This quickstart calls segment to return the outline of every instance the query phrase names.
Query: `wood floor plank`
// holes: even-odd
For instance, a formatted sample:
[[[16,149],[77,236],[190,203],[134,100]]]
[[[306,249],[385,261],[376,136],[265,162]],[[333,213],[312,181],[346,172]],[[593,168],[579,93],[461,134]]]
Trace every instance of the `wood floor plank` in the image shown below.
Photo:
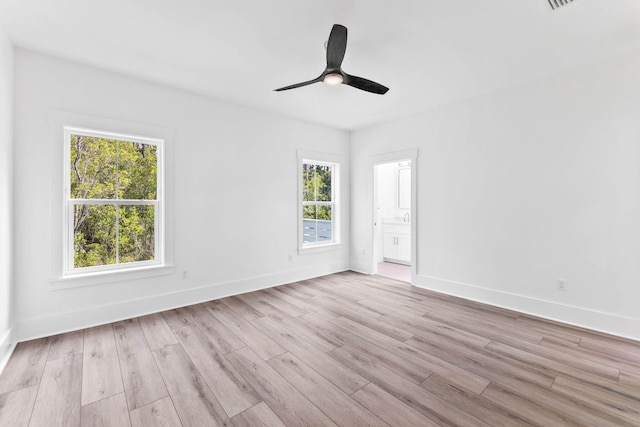
[[[582,341],[582,337],[565,328],[562,328],[557,325],[553,325],[541,322],[538,321],[527,316],[521,316],[516,319],[515,324],[519,327],[524,327],[538,332],[545,336],[545,338],[550,338],[562,342],[578,344]]]
[[[440,360],[448,360],[450,364],[465,372],[472,373],[482,378],[505,385],[509,384],[516,380],[525,381],[545,387],[550,387],[555,377],[553,374],[535,366],[529,366],[517,360],[503,356],[497,357],[484,350],[460,347],[454,347],[422,339],[417,336],[405,342],[408,344]],[[444,377],[454,381],[454,377],[443,372],[435,372]],[[459,384],[464,387],[464,384]]]
[[[20,427],[24,427],[28,426],[39,387],[37,385],[10,392],[0,395],[0,426]]]
[[[361,354],[376,361],[379,365],[418,385],[433,373],[430,369],[433,366],[416,358],[409,360],[396,352],[387,350],[387,349],[373,345],[355,335],[348,345]],[[488,384],[488,381],[483,381],[482,390]],[[478,386],[478,393],[481,391]]]
[[[170,397],[166,397],[136,409],[130,412],[130,418],[132,427],[179,427],[183,425],[175,409]]]
[[[389,301],[391,299],[398,300],[398,307],[406,306],[419,311],[430,310],[432,305],[427,303],[424,297],[416,298],[415,294],[408,290],[405,291],[408,287],[406,283],[401,285],[401,287],[392,287],[373,283],[347,279],[348,288],[356,288],[361,290],[362,299],[370,299],[379,302]]]
[[[267,404],[286,425],[295,426],[336,426],[329,418],[280,375],[259,356],[249,348],[245,348],[226,355],[228,359]]]
[[[176,410],[184,426],[231,426],[231,422],[224,410],[193,363],[180,345],[173,345],[154,351],[154,355],[168,389]]]
[[[282,317],[289,317],[285,312],[279,309],[265,301],[259,299],[249,305],[264,316],[268,315],[272,315]]]
[[[628,385],[637,387],[638,390],[640,390],[640,375],[639,375],[624,371],[620,372],[619,382],[623,384],[628,384]]]
[[[370,383],[350,396],[355,400],[375,414],[384,421],[391,426],[413,426],[436,427],[440,425],[424,416],[374,384]]]
[[[412,317],[406,316],[400,317],[389,315],[384,315],[381,319],[389,324],[423,338],[432,339],[437,338],[447,340],[451,342],[456,342],[461,345],[480,347],[486,346],[491,340],[453,327],[446,324],[421,317]],[[412,338],[409,337],[404,340]]]
[[[338,425],[348,427],[356,425],[379,426],[388,426],[382,420],[348,396],[338,388],[290,353],[285,354],[272,358],[268,362],[278,373],[307,397],[311,402],[325,413]]]
[[[407,328],[400,328],[388,321],[385,315],[383,315],[376,317],[369,317],[363,318],[355,315],[351,315],[346,318],[365,325],[369,328],[399,341],[404,341],[413,337],[414,333],[410,332]],[[312,314],[303,315],[301,319],[315,325],[323,322],[318,322],[319,318]],[[339,316],[329,320],[332,321],[345,316]]]
[[[612,338],[608,338],[606,339],[601,337],[599,338],[583,338],[580,343],[580,347],[585,348],[599,352],[603,354],[613,355],[622,359],[625,359],[636,364],[640,364],[640,344],[617,340]]]
[[[237,297],[233,296],[218,300],[220,301],[228,306],[232,309],[244,319],[250,321],[262,317],[263,315],[252,307]]]
[[[83,338],[84,334],[82,330],[62,334],[51,337],[51,345],[48,356],[48,360],[52,360],[83,352]]]
[[[483,303],[458,297],[429,290],[409,286],[412,292],[419,293],[426,297],[422,299],[422,303],[428,303],[434,305],[439,308],[457,309],[463,312],[484,313],[498,321],[506,321],[507,319],[516,320],[523,314],[518,312],[500,307],[488,305]],[[396,282],[387,284],[395,287],[398,289],[407,288],[406,284]]]
[[[319,351],[309,343],[301,339],[296,335],[285,329],[268,317],[264,317],[251,322],[258,328],[281,345],[289,352],[302,360],[327,379],[347,394],[351,394],[369,382],[369,381],[354,372],[324,353]]]
[[[217,319],[241,339],[245,344],[251,348],[265,360],[286,352],[284,348],[268,337],[260,331],[251,323],[245,320],[226,305],[222,304],[215,306],[207,306],[212,315]]]
[[[250,292],[246,293],[235,295],[236,298],[238,298],[244,302],[249,305],[251,305],[254,303],[259,301],[259,297],[253,292]]]
[[[152,354],[147,343],[143,332],[137,319],[131,319],[114,323],[114,330],[123,382],[129,410],[132,410],[167,396],[168,393]]]
[[[368,295],[368,297],[357,301],[358,304],[381,313],[387,315],[391,315],[402,316],[406,314],[414,316],[421,316],[430,310],[426,308],[418,309],[411,305],[403,305],[399,300],[397,304],[390,305],[387,300],[386,303],[374,297]]]
[[[290,290],[290,289],[294,291],[298,294],[301,294],[303,299],[305,298],[313,298],[315,294],[310,290],[312,283],[310,280],[303,280],[298,282],[297,282],[279,286],[275,288],[284,292]]]
[[[571,427],[584,426],[585,424],[574,418],[566,414],[536,403],[529,400],[525,397],[516,392],[508,390],[491,383],[481,395],[497,405],[501,406],[507,410],[510,408],[518,408],[519,415],[534,424],[545,426],[564,426]]]
[[[366,340],[382,349],[391,351],[431,372],[440,374],[441,376],[449,378],[464,387],[479,394],[489,384],[489,380],[480,375],[469,370],[463,369],[447,361],[447,358],[439,358],[428,352],[421,351],[421,348],[412,344],[418,342],[416,338],[412,338],[405,343],[399,342],[370,329],[365,326],[346,318],[339,318],[331,323],[350,331],[360,338]]]
[[[629,361],[633,362],[640,363],[640,356],[638,353],[638,342],[623,338],[608,336],[603,336],[602,334],[580,329],[577,333],[583,336],[580,346],[606,354],[616,354],[623,358],[629,358]],[[562,325],[566,328],[568,326]]]
[[[572,396],[559,392],[552,388],[541,387],[537,385],[515,379],[507,386],[503,387],[497,384],[491,384],[497,387],[510,399],[514,402],[519,401],[525,401],[534,407],[546,408],[554,411],[558,414],[566,415],[575,421],[587,424],[596,425],[600,427],[631,427],[636,423],[631,423],[617,416],[585,402]],[[517,405],[519,416],[527,418]],[[512,407],[508,405],[504,408],[511,409]],[[495,400],[493,400],[497,404],[501,404]]]
[[[47,361],[31,417],[30,426],[52,426],[71,427],[80,426],[81,391],[82,385],[82,355],[76,354],[68,357]]]
[[[432,296],[433,292],[418,288],[414,286],[410,286],[406,283],[378,276],[368,276],[359,277],[352,275],[346,275],[344,280],[348,280],[353,283],[358,284],[366,288],[373,288],[382,294],[387,293],[388,298],[394,299],[394,295],[398,295],[418,301],[423,301]]]
[[[509,337],[535,344],[537,344],[545,337],[541,333],[521,328],[514,327],[515,320],[507,319],[505,323],[499,318],[492,318],[486,313],[470,313],[459,307],[455,308],[442,308],[438,310],[433,310],[423,315],[426,318],[430,318],[437,321],[443,321],[449,325],[451,321],[455,321],[454,326],[466,326],[466,328],[461,328],[485,337],[493,339],[496,334],[501,337]],[[487,333],[493,334],[490,337]]]
[[[624,397],[628,397],[640,400],[640,387],[636,387],[629,385],[579,369],[570,364],[566,364],[499,343],[492,342],[485,347],[487,351],[517,360],[530,366],[536,366],[547,370],[553,375],[560,375],[567,376],[598,387],[602,387],[608,389],[610,393]]]
[[[543,347],[552,349],[580,359],[587,360],[616,369],[640,374],[640,365],[629,361],[625,359],[621,359],[613,355],[599,352],[586,348],[580,347],[565,343],[560,343],[556,341],[545,338],[540,344]]]
[[[164,317],[159,313],[148,315],[137,318],[144,333],[150,348],[153,351],[165,347],[165,346],[177,344],[177,340],[171,329],[168,325]]]
[[[81,407],[81,427],[131,427],[129,413],[124,393],[121,393]]]
[[[279,297],[295,304],[295,305],[300,307],[309,313],[313,313],[322,317],[326,320],[329,321],[340,316],[335,313],[325,309],[313,303],[313,297],[309,297],[303,293],[296,290],[290,287],[282,287],[278,288],[269,289],[270,293],[279,296]]]
[[[114,334],[112,324],[84,329],[83,375],[82,376],[82,405],[86,405],[97,401],[107,397],[122,393],[124,389],[116,347]]]
[[[554,360],[567,365],[578,367],[586,372],[592,373],[598,375],[615,380],[619,378],[619,369],[596,362],[590,360],[586,358],[578,358],[574,355],[568,354],[564,350],[558,350],[550,347],[519,340],[514,340],[507,343],[510,347],[514,347],[531,353],[536,354],[545,358]]]
[[[348,280],[334,280],[329,283],[323,283],[316,286],[324,292],[329,291],[338,297],[343,298],[350,302],[357,303],[361,300],[370,296],[371,296],[371,288],[368,289],[364,286],[357,286],[357,284]]]
[[[314,284],[309,288],[313,291],[317,292],[318,296],[331,298],[333,299],[337,299],[346,303],[355,304],[357,300],[361,299],[362,295],[355,294],[346,287],[343,281],[322,277],[310,280]]]
[[[323,352],[328,352],[344,344],[343,339],[337,339],[333,336],[329,334],[325,334],[324,330],[312,324],[307,323],[301,318],[294,319],[272,315],[267,316],[282,328],[288,330],[290,334],[294,334]]]
[[[233,425],[236,427],[285,427],[285,425],[269,407],[263,402],[260,403],[232,418]]]
[[[192,324],[191,318],[186,311],[181,308],[176,309],[168,310],[161,313],[171,330],[175,330],[188,325]]]
[[[558,376],[553,384],[552,389],[587,403],[597,408],[615,415],[617,418],[616,422],[621,423],[625,418],[629,423],[634,422],[640,425],[640,399],[634,399],[627,397],[623,397],[612,394],[605,388],[600,388],[566,377]]]
[[[351,318],[353,315],[355,319],[360,319],[375,318],[385,313],[373,310],[353,302],[341,301],[332,296],[320,294],[313,299],[317,304],[326,309],[334,312],[344,317]]]
[[[479,419],[495,427],[501,426],[505,427],[526,426],[530,425],[530,422],[520,417],[515,413],[496,405],[487,399],[459,387],[441,376],[434,374],[421,383],[421,387],[446,401],[454,404],[468,413]]]
[[[372,382],[379,387],[427,417],[441,425],[450,426],[458,425],[473,426],[483,426],[488,427],[489,425],[477,419],[450,403],[443,400],[431,393],[378,364],[347,345],[328,353],[338,360]]]
[[[205,334],[214,345],[219,353],[225,354],[246,346],[246,344],[237,333],[229,328],[209,311],[207,307],[216,307],[218,306],[227,307],[223,304],[213,304],[209,305],[201,304],[190,306],[183,309],[191,319]]]
[[[44,370],[47,359],[50,346],[51,338],[42,338],[25,342],[19,343],[16,347],[5,368],[0,377],[0,394],[39,384]]]
[[[291,317],[297,317],[307,313],[307,311],[285,299],[284,299],[276,293],[269,290],[264,290],[257,292],[258,297],[263,301],[268,303],[281,310]]]
[[[200,329],[194,326],[187,326],[176,331],[179,340],[188,355],[229,417],[232,417],[258,403],[260,399],[248,384],[222,355],[216,352],[216,348]]]

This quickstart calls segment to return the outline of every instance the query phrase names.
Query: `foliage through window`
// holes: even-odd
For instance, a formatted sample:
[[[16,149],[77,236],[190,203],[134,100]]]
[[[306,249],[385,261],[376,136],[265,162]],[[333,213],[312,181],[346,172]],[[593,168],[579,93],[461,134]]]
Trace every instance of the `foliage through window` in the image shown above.
[[[334,242],[335,224],[334,220],[335,210],[335,182],[336,168],[335,164],[303,160],[302,169],[302,207],[303,247],[308,246]]]
[[[67,271],[72,272],[119,269],[118,268],[161,263],[161,244],[159,224],[161,224],[161,181],[160,177],[161,141],[71,128],[65,128],[65,140],[68,145],[67,226]]]

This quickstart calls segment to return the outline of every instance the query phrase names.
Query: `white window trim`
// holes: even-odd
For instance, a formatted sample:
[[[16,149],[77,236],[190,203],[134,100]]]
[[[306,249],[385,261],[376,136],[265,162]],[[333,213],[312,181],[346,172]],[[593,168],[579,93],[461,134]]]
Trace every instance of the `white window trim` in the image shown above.
[[[54,290],[151,277],[173,273],[173,255],[171,163],[169,162],[174,132],[169,129],[117,120],[57,111],[49,111],[50,138],[54,146],[60,147],[61,162],[52,162],[51,189],[52,201],[50,214],[51,223],[50,248],[51,246],[50,288]],[[68,213],[69,205],[69,179],[70,167],[68,163],[70,149],[66,133],[67,129],[79,130],[84,134],[98,131],[98,137],[108,134],[110,138],[146,143],[163,144],[159,146],[158,169],[158,211],[156,215],[156,259],[152,261],[119,264],[81,269],[69,269],[70,254],[73,249],[73,243],[69,237],[69,221],[73,220]],[[139,200],[134,204],[145,204]],[[119,204],[129,204],[125,200]]]
[[[64,130],[65,152],[64,174],[65,184],[65,222],[64,233],[66,237],[63,255],[63,277],[92,274],[113,271],[121,271],[143,267],[164,266],[164,209],[163,192],[164,182],[163,163],[164,141],[161,139],[107,132],[100,130],[65,126]],[[157,152],[156,200],[101,199],[72,199],[70,195],[70,176],[71,172],[70,163],[71,152],[70,147],[70,139],[72,134],[152,145],[156,146]],[[154,224],[154,260],[114,264],[81,268],[74,268],[74,240],[72,231],[73,225],[73,206],[78,204],[101,205],[151,205],[155,207]]]
[[[297,151],[298,163],[297,171],[298,193],[298,200],[297,204],[298,216],[298,254],[302,255],[342,249],[341,236],[341,215],[342,205],[341,194],[341,177],[343,160],[340,156],[324,153],[305,151]],[[328,242],[308,244],[304,244],[303,221],[303,181],[302,177],[303,169],[303,164],[306,162],[320,164],[324,164],[333,166],[332,187],[333,194],[332,225],[332,240]]]

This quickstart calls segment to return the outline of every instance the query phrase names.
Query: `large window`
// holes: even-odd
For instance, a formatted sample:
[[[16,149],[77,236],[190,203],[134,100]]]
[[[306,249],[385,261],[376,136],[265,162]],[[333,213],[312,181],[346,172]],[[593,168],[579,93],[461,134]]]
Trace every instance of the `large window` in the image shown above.
[[[301,178],[302,194],[302,247],[318,246],[325,244],[336,243],[336,198],[337,164],[303,159],[302,164],[302,174]]]
[[[74,274],[124,269],[163,264],[162,213],[162,140],[114,134],[105,132],[67,127],[65,131],[66,157],[66,229],[65,274]]]

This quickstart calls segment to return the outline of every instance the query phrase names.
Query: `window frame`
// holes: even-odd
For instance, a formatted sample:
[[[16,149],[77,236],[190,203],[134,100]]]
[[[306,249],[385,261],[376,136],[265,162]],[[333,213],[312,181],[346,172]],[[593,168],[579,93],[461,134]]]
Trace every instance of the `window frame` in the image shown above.
[[[164,187],[164,150],[165,140],[161,138],[142,136],[128,134],[75,126],[64,125],[63,129],[64,153],[64,189],[63,194],[64,202],[63,223],[62,278],[82,277],[105,273],[132,271],[141,269],[165,266]],[[156,179],[156,199],[77,199],[71,198],[71,181],[70,177],[71,169],[71,134],[151,145],[156,147],[157,172]],[[108,206],[114,206],[117,214],[119,206],[154,206],[154,260],[139,261],[87,267],[74,267],[74,257],[75,253],[73,228],[74,212],[73,206],[81,204]]]
[[[341,223],[340,219],[341,209],[340,189],[342,160],[340,156],[322,153],[298,151],[298,158],[297,178],[298,186],[298,201],[297,205],[298,213],[298,254],[305,254],[337,249],[341,247],[340,235]],[[319,201],[307,202],[304,201],[304,183],[303,172],[305,163],[314,164],[332,167],[332,202]],[[303,210],[305,205],[326,205],[331,206],[332,213],[331,230],[332,236],[330,241],[308,243],[304,242],[304,215]]]

